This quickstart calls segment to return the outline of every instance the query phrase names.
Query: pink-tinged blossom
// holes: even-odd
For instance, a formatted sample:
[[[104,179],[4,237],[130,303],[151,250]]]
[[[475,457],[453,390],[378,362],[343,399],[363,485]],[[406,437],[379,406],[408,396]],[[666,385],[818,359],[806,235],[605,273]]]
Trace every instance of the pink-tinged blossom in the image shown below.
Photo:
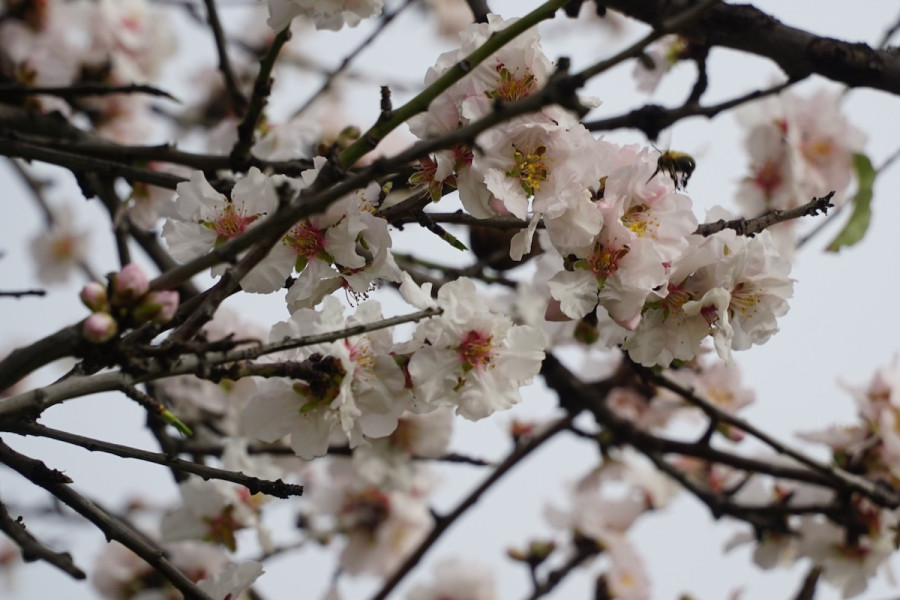
[[[730,229],[705,238],[691,236],[692,248],[672,266],[667,287],[653,293],[648,299],[640,324],[623,345],[632,359],[646,366],[667,365],[673,360],[689,360],[697,354],[700,343],[706,336],[712,336],[717,353],[724,359],[731,360],[731,350],[744,350],[755,344],[764,343],[777,329],[776,319],[788,311],[787,299],[792,295],[792,281],[788,276],[791,263],[777,255],[766,232],[752,238],[739,237]]]
[[[261,563],[254,561],[247,561],[239,565],[229,564],[223,570],[197,582],[199,588],[215,600],[235,600],[240,597],[243,592],[249,588],[264,571]]]
[[[469,562],[454,558],[442,560],[435,565],[433,582],[426,584],[418,584],[411,589],[407,596],[407,600],[494,600],[498,598],[496,591],[492,572],[485,565],[475,562]]]
[[[599,302],[618,324],[632,330],[639,321],[645,300],[651,292],[666,283],[666,271],[659,255],[654,249],[652,241],[635,236],[621,221],[606,219],[603,228],[593,243],[575,254],[577,258],[571,271],[565,270],[552,277],[548,284],[553,298],[559,300],[561,309],[568,317],[578,319],[593,311]]]
[[[548,219],[560,218],[570,209],[570,199],[579,199],[583,191],[598,184],[602,176],[605,159],[603,148],[584,126],[577,125],[567,128],[549,121],[516,119],[481,134],[476,141],[482,152],[476,152],[472,163],[473,175],[481,180],[497,201],[501,203],[504,211],[522,219],[526,218],[529,210],[529,198],[533,198],[530,209],[535,213],[541,213]],[[596,223],[599,232],[599,219]]]
[[[610,558],[610,568],[606,575],[607,586],[612,598],[619,600],[647,600],[651,598],[649,578],[643,561],[629,541],[622,539],[616,539],[612,543],[607,542],[604,549]]]
[[[541,51],[539,31],[533,28],[521,34],[478,65],[434,100],[427,111],[408,120],[413,134],[423,139],[452,131],[490,113],[496,101],[513,102],[526,98],[545,85],[552,70],[552,64]],[[434,169],[431,176],[434,182],[444,182],[458,187],[463,205],[474,216],[483,218],[509,211],[523,217],[522,200],[510,201],[514,208],[504,208],[504,202],[492,198],[491,185],[485,186],[485,171],[470,168],[476,155],[467,145],[435,153]],[[493,33],[509,26],[514,20],[505,20],[490,14],[487,23],[472,24],[460,34],[461,45],[459,49],[442,54],[426,74],[425,85],[431,84],[485,42]],[[533,115],[527,119],[517,119],[514,123],[533,123],[552,127],[557,125],[564,130],[575,126],[577,121],[560,109],[551,107],[544,110],[549,116]],[[517,149],[522,158],[517,163],[535,163],[536,152],[546,152],[547,140],[531,144],[539,134],[535,131],[531,135],[524,131],[516,142],[522,146]],[[488,134],[478,142],[507,147],[510,141],[508,133],[499,135]],[[500,162],[510,162],[512,168],[514,157],[511,150],[510,156],[503,156]],[[513,123],[502,126],[506,132],[519,127]],[[532,169],[533,165],[520,164],[520,168]],[[499,179],[493,186],[504,187]],[[537,182],[536,174],[530,178],[533,184]],[[545,145],[544,151],[539,148],[541,142]]]
[[[455,406],[457,414],[473,421],[484,418],[496,411],[506,409],[520,402],[519,387],[530,382],[537,373],[544,358],[545,339],[541,330],[525,325],[514,325],[508,317],[492,313],[486,301],[478,296],[474,283],[465,277],[440,287],[437,303],[444,313],[419,325],[415,338],[428,343],[413,353],[408,368],[415,392],[416,411],[426,412],[437,406]]]
[[[854,542],[850,542],[844,529],[822,519],[813,517],[803,517],[799,527],[800,541],[800,555],[810,558],[814,564],[822,567],[822,578],[831,585],[839,589],[843,599],[857,596],[866,590],[869,581],[881,566],[887,566],[887,561],[895,551],[894,534],[889,529],[896,526],[896,519],[890,516],[887,510],[880,512],[885,530],[874,535],[862,535]]]
[[[89,230],[76,226],[74,215],[69,205],[51,206],[52,223],[49,229],[41,231],[32,237],[30,243],[31,256],[37,270],[37,279],[44,284],[66,283],[75,268],[85,260],[89,253]]]
[[[413,458],[439,458],[446,452],[452,433],[453,415],[450,407],[443,407],[424,414],[416,414],[408,412],[401,416],[396,429],[388,437],[371,440],[368,445],[362,445],[354,449],[352,457],[353,465],[360,477],[382,489],[394,489],[408,493],[420,476],[418,468],[423,464]]]
[[[359,298],[365,298],[380,278],[400,282],[400,272],[390,251],[392,241],[386,220],[375,216],[382,190],[376,182],[345,196],[333,203],[322,213],[314,215],[294,225],[270,253],[280,264],[289,260],[300,274],[288,291],[286,301],[291,312],[316,306],[324,297],[343,287]],[[315,168],[302,173],[303,185],[312,185],[326,161],[322,156],[314,160]]]
[[[176,189],[177,195],[176,204],[177,216],[167,220],[162,232],[171,253],[175,259],[184,262],[205,254],[215,247],[236,237],[257,224],[266,216],[274,213],[278,204],[276,185],[285,178],[267,176],[253,166],[243,178],[236,182],[229,198],[213,189],[201,171],[193,172],[189,181],[180,183]],[[272,253],[254,267],[241,282],[244,291],[267,294],[280,288],[291,268],[290,262],[279,255]],[[219,276],[226,271],[228,265],[216,265],[211,271],[212,276]]]
[[[314,512],[312,518],[314,522],[324,518],[330,521],[335,531],[346,537],[346,544],[340,553],[339,564],[344,571],[353,575],[364,573],[385,577],[394,571],[418,545],[432,527],[434,521],[422,494],[424,490],[415,485],[407,492],[382,490],[361,479],[354,470],[349,460],[336,458],[330,462],[327,478],[315,489],[312,499]]]
[[[749,105],[736,113],[740,122],[747,130],[746,145],[750,158],[750,174],[742,183],[738,193],[738,202],[746,213],[753,216],[772,209],[789,209],[833,190],[837,192],[833,201],[840,204],[846,197],[845,192],[852,177],[852,155],[863,151],[866,136],[849,122],[839,108],[840,91],[819,90],[807,98],[788,93]]]
[[[113,291],[112,303],[117,306],[129,306],[146,294],[149,290],[149,280],[143,268],[136,263],[129,263],[122,268],[118,273],[112,276],[112,293]]]
[[[109,311],[109,301],[106,286],[98,282],[88,282],[82,289],[80,293],[80,299],[85,306],[93,311]]]
[[[138,322],[143,322],[150,321],[160,324],[167,323],[174,317],[179,305],[180,297],[178,291],[169,290],[151,291],[144,296],[139,305],[135,307],[132,314]]]
[[[192,478],[180,484],[179,488],[182,498],[182,506],[163,515],[161,526],[161,536],[164,541],[200,540],[215,544],[221,544],[232,552],[236,549],[235,535],[237,531],[257,524],[258,516],[250,493],[242,486],[216,480],[204,481],[196,478]]]
[[[354,448],[369,438],[385,437],[396,429],[399,417],[409,405],[409,395],[404,374],[392,356],[393,342],[390,330],[379,330],[333,342],[312,345],[284,353],[284,360],[303,361],[309,370],[308,377],[293,380],[272,378],[262,384],[258,395],[252,399],[243,412],[243,428],[247,435],[272,443],[290,433],[291,446],[298,455],[306,459],[325,454],[333,434],[342,433]],[[339,331],[355,324],[376,322],[382,319],[379,305],[374,302],[362,303],[353,318],[345,321],[341,304],[335,297],[327,296],[320,311],[302,309],[293,313],[290,320],[275,324],[269,338],[274,341]]]
[[[268,23],[272,30],[279,32],[288,27],[293,19],[299,16],[307,17],[314,23],[317,29],[338,30],[345,26],[355,27],[364,19],[380,15],[383,9],[383,0],[268,0],[269,11],[270,17]]]
[[[164,578],[158,577],[152,567],[144,560],[117,542],[113,541],[107,544],[97,558],[96,566],[91,577],[91,583],[100,596],[106,600],[170,600],[174,598],[181,598],[181,594]],[[197,582],[223,570],[229,562],[225,554],[220,548],[204,543],[192,541],[162,544],[162,548],[172,563],[191,580]]]
[[[651,93],[655,90],[665,74],[686,54],[688,42],[685,38],[675,35],[667,35],[650,45],[640,57],[636,60],[633,75],[637,83],[637,88],[642,92]]]

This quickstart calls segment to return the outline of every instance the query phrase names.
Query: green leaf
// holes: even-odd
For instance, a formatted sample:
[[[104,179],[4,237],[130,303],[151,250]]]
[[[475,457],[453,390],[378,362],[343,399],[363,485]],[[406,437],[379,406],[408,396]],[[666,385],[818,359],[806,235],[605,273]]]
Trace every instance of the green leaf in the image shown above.
[[[863,154],[854,154],[853,161],[857,176],[858,190],[853,202],[854,206],[853,213],[843,229],[827,247],[827,251],[836,252],[842,248],[851,246],[859,242],[864,236],[869,226],[871,219],[871,202],[873,195],[873,185],[877,174],[868,157]]]
[[[464,251],[468,250],[467,246],[454,236],[446,231],[442,231],[441,238],[455,248]]]
[[[173,413],[166,409],[163,409],[160,413],[160,417],[168,424],[174,427],[183,435],[188,436],[192,436],[193,434],[192,430],[182,422]]]

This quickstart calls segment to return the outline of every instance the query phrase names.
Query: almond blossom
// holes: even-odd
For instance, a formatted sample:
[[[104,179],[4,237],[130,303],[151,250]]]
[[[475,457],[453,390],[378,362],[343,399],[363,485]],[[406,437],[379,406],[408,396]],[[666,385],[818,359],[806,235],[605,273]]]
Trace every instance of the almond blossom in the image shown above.
[[[360,23],[362,19],[377,16],[383,11],[383,0],[268,0],[268,4],[270,17],[268,23],[272,30],[279,32],[288,27],[293,19],[299,16],[304,16],[310,18],[318,29],[324,29],[337,31],[345,25],[354,27]]]
[[[191,478],[180,484],[179,489],[183,502],[182,506],[165,514],[161,524],[161,536],[164,541],[202,540],[207,542],[221,544],[233,552],[236,548],[235,534],[238,530],[256,525],[258,514],[247,488],[218,480],[204,481],[197,478]]]
[[[258,224],[261,219],[274,213],[279,203],[275,186],[285,178],[267,176],[253,166],[244,177],[235,183],[230,198],[216,191],[207,181],[202,172],[198,171],[193,172],[189,181],[178,184],[176,191],[176,216],[167,220],[161,232],[175,260],[185,262],[209,252],[212,248],[236,237],[248,229]],[[283,256],[270,254],[245,276],[241,283],[244,290],[257,293],[268,293],[279,289],[291,267]],[[223,274],[229,266],[221,264],[212,268],[211,275],[216,276]]]
[[[30,243],[31,257],[37,270],[36,276],[40,282],[46,284],[64,283],[70,278],[72,271],[82,263],[89,254],[89,229],[76,225],[72,208],[68,205],[64,204],[50,207],[51,223],[48,231],[43,231],[33,236]]]
[[[776,319],[788,311],[787,299],[792,295],[792,280],[788,277],[790,263],[776,254],[767,231],[753,238],[740,237],[730,230],[725,230],[707,238],[691,235],[692,249],[673,265],[666,290],[655,291],[649,298],[640,324],[622,345],[633,359],[645,365],[667,365],[673,360],[690,360],[698,353],[700,341],[711,335],[720,358],[731,360],[731,349],[743,350],[766,341],[778,329]]]
[[[443,311],[442,315],[420,324],[415,336],[425,344],[413,353],[408,368],[415,392],[416,410],[423,412],[438,406],[455,406],[457,414],[471,420],[477,420],[517,404],[520,400],[519,387],[530,382],[537,373],[543,360],[546,341],[541,331],[528,325],[514,325],[508,317],[492,313],[486,301],[478,296],[474,283],[465,277],[441,286],[436,303]]]
[[[316,520],[329,519],[335,531],[346,538],[346,544],[341,552],[339,561],[342,569],[352,575],[364,573],[385,576],[393,572],[428,533],[434,521],[422,495],[426,490],[415,485],[407,492],[382,490],[360,478],[347,459],[333,458],[330,463],[327,478],[315,489],[311,519]]]
[[[252,398],[244,410],[242,418],[244,433],[267,442],[274,442],[290,433],[290,443],[296,454],[306,459],[325,454],[333,434],[342,433],[354,448],[369,438],[385,437],[396,429],[400,416],[411,403],[405,376],[390,353],[394,346],[390,330],[379,330],[337,341],[312,345],[284,353],[284,357],[303,363],[308,374],[293,380],[273,378],[261,383],[259,394]],[[334,296],[326,296],[321,311],[301,309],[293,313],[290,319],[274,325],[269,339],[274,342],[305,336],[339,331],[354,324],[377,322],[382,319],[379,303],[367,302],[360,305],[355,316],[345,322],[341,303]]]
[[[494,600],[498,598],[495,588],[492,573],[485,565],[474,562],[469,562],[458,559],[444,559],[436,564],[434,568],[434,580],[429,584],[418,584],[411,589],[407,596],[407,600]]]

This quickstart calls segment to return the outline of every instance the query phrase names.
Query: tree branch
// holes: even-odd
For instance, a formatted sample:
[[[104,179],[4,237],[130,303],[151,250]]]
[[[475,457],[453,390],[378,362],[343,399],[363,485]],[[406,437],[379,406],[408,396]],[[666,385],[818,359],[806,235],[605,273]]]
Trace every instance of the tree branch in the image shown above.
[[[54,566],[78,580],[86,580],[86,574],[74,564],[71,555],[67,552],[55,552],[43,544],[27,530],[21,516],[17,519],[13,519],[4,504],[0,501],[0,531],[2,531],[20,547],[23,560],[30,562],[42,560]]]
[[[152,544],[143,536],[119,519],[106,512],[70,487],[71,480],[58,471],[49,469],[43,462],[25,456],[15,451],[0,439],[0,461],[19,473],[36,485],[46,490],[92,523],[106,535],[108,539],[115,539],[131,550],[164,576],[189,600],[215,600],[199,588],[167,558],[163,550]]]

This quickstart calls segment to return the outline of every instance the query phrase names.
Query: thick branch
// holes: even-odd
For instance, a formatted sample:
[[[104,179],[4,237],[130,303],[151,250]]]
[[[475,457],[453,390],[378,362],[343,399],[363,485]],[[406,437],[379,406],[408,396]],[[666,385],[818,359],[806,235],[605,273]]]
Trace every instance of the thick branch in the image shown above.
[[[768,58],[776,63],[791,79],[804,78],[814,73],[852,87],[869,87],[900,95],[900,55],[886,50],[875,50],[865,44],[848,42],[820,36],[786,25],[749,4],[739,5],[721,3],[679,33],[707,45],[731,48]],[[611,0],[603,3],[608,7],[652,25],[658,23],[661,15],[682,10],[689,2],[668,0]]]

